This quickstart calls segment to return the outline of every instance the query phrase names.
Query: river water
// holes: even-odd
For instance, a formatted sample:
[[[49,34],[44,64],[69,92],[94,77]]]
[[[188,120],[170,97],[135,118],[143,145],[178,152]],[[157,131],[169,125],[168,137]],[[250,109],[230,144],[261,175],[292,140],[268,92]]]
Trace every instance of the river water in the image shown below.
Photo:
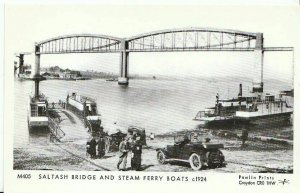
[[[219,93],[220,97],[224,98],[237,96],[239,87],[239,83],[243,83],[243,94],[247,94],[251,89],[252,85],[251,81],[231,78],[214,79],[186,78],[158,78],[145,80],[135,79],[130,80],[128,88],[120,86],[115,82],[108,82],[103,79],[99,79],[76,81],[48,80],[40,82],[40,91],[47,96],[49,102],[57,102],[62,99],[64,102],[68,93],[75,92],[95,99],[97,103],[99,112],[102,116],[103,124],[104,128],[109,129],[115,121],[118,127],[126,128],[131,125],[145,127],[148,134],[151,132],[159,134],[186,129],[195,129],[200,123],[192,120],[198,111],[208,106],[214,106],[216,93]],[[48,139],[45,134],[29,134],[27,124],[27,110],[29,95],[33,95],[34,89],[34,82],[30,81],[21,81],[15,80],[15,119],[14,142],[14,147],[26,147],[26,144],[38,143],[42,144],[46,142],[48,143]],[[287,89],[291,89],[291,85],[283,82],[275,80],[271,81],[265,80],[265,91],[271,93],[277,94],[279,90]]]

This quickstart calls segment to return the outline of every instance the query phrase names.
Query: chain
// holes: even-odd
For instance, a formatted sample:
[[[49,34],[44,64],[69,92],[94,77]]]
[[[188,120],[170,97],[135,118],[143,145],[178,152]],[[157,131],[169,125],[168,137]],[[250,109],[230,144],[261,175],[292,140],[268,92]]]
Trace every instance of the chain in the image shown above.
[[[54,143],[56,146],[72,155],[80,159],[84,160],[97,167],[101,169],[106,171],[110,171],[110,169],[104,167],[97,164],[93,162],[88,159],[85,158],[73,153],[70,151],[60,146],[60,144],[56,143]]]

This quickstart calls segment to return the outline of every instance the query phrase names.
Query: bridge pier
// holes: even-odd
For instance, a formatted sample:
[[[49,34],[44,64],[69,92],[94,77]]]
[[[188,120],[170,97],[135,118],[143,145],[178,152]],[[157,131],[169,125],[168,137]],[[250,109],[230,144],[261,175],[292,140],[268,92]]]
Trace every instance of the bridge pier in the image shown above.
[[[39,83],[42,79],[40,75],[40,48],[37,44],[35,47],[35,61],[34,70],[32,74],[34,76],[32,77],[35,82],[35,98],[38,98],[39,96]]]
[[[128,73],[129,59],[129,52],[126,52],[126,49],[128,49],[128,42],[124,40],[121,43],[121,48],[122,50],[120,56],[120,75],[118,79],[118,83],[119,85],[123,85],[127,86],[129,83]]]
[[[257,33],[256,45],[255,48],[254,52],[255,58],[253,67],[254,69],[254,75],[252,92],[255,93],[262,93],[263,91],[263,62],[264,58],[263,43],[263,34],[261,33]]]

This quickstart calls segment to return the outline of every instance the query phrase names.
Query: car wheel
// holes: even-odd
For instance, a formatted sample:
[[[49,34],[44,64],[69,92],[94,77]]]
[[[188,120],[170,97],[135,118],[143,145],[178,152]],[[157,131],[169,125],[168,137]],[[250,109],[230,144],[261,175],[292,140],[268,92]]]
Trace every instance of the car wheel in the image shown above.
[[[166,160],[165,162],[166,158],[166,157],[163,151],[159,150],[157,153],[157,159],[160,164],[165,164]]]
[[[208,163],[208,167],[212,168],[221,167],[222,167],[223,163],[223,161],[221,155],[222,155],[221,151],[216,151],[218,152],[207,152],[206,156],[207,156]],[[215,163],[213,161],[213,159],[216,160],[214,161],[218,163]]]
[[[203,167],[202,166],[201,160],[199,155],[195,153],[194,153],[190,156],[189,161],[190,165],[193,170],[199,170]]]

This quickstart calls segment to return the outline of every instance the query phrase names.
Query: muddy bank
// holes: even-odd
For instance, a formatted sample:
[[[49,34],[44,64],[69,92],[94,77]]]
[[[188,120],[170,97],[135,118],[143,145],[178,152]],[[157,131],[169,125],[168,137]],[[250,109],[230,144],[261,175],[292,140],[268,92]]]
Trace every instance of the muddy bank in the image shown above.
[[[59,116],[61,128],[66,135],[60,142],[29,144],[25,148],[20,147],[14,149],[14,169],[23,170],[63,170],[84,171],[107,170],[116,171],[119,153],[117,152],[110,152],[101,159],[91,159],[86,153],[86,142],[91,137],[81,120],[75,115],[68,111],[63,110],[55,113]],[[287,172],[291,173],[293,170],[293,146],[289,143],[273,140],[261,140],[267,137],[276,138],[281,131],[277,130],[272,132],[253,129],[249,131],[249,139],[243,147],[240,137],[241,130],[235,129],[228,130],[220,129],[208,129],[202,128],[188,131],[199,132],[203,140],[210,137],[212,143],[219,143],[224,144],[223,154],[225,155],[226,167],[211,169],[205,169],[198,172],[222,172],[226,173],[243,172],[261,172],[276,173]],[[177,131],[163,134],[157,134],[154,140],[147,139],[147,146],[144,146],[142,157],[142,171],[149,171],[180,172],[193,171],[188,164],[172,163],[161,165],[157,162],[156,155],[156,149],[165,147],[174,144],[174,135],[184,135],[188,130]],[[127,168],[130,171],[130,158],[131,154],[129,152]]]
[[[70,155],[58,148],[53,145],[49,145],[48,147],[44,146],[38,146],[27,148],[18,148],[14,149],[14,169],[19,170],[76,170],[77,167],[83,163],[83,160],[82,160]]]
[[[242,145],[241,135],[241,131],[227,130],[197,129],[192,130],[187,130],[176,132],[162,134],[155,136],[159,139],[163,141],[168,141],[169,144],[175,143],[173,141],[175,135],[183,135],[187,132],[196,132],[200,133],[203,139],[207,138],[211,138],[211,143],[220,143],[224,144],[224,148],[227,150],[236,151],[266,151],[289,150],[293,150],[293,145],[292,141],[284,139],[275,138],[276,135],[261,136],[261,132],[250,131],[249,137],[245,145]]]
[[[92,159],[86,155],[86,148],[85,144],[86,140],[75,140],[77,141],[59,143],[55,144],[52,143],[45,146],[33,146],[29,148],[19,148],[14,150],[14,169],[27,170],[27,169],[40,170],[81,170],[85,171],[106,170],[117,171],[116,165],[119,159],[118,152],[110,152],[101,159]],[[280,146],[280,150],[273,145],[275,144],[252,142],[241,148],[241,143],[233,140],[223,139],[225,138],[217,137],[212,139],[212,143],[224,143],[226,148],[222,150],[225,156],[227,163],[226,167],[224,167],[213,169],[205,169],[198,172],[219,172],[223,173],[246,172],[265,172],[272,173],[291,172],[293,171],[293,153],[291,148],[289,147]],[[193,171],[188,164],[172,163],[161,165],[157,162],[155,149],[163,147],[173,144],[173,137],[168,135],[169,136],[158,136],[153,140],[147,140],[147,147],[143,147],[142,162],[142,171],[184,172],[187,171],[192,172]],[[127,169],[130,170],[130,153],[128,159]]]

